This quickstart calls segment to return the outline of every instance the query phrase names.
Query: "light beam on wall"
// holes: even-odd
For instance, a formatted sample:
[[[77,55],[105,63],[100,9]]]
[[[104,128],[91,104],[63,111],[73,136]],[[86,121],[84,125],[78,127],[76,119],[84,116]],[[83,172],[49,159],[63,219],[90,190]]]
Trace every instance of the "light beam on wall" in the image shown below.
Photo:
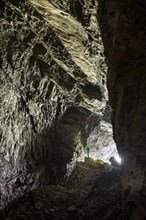
[[[122,161],[119,155],[118,154],[114,156],[115,160],[120,164],[122,163]]]

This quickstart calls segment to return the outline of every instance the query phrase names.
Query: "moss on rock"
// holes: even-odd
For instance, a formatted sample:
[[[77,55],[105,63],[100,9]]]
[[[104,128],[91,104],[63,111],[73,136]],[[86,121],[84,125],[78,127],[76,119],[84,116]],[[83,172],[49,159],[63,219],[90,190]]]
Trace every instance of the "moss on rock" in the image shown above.
[[[103,161],[99,159],[97,159],[95,160],[90,157],[85,157],[85,158],[84,162],[89,165],[94,166],[98,166],[103,167],[106,163]]]

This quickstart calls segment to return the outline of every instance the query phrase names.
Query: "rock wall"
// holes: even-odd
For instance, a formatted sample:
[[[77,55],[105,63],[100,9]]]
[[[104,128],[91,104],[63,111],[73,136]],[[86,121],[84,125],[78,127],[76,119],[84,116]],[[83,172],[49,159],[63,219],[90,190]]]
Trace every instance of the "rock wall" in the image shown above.
[[[86,144],[85,151],[89,146],[90,150],[90,157],[94,159],[100,159],[108,163],[112,156],[113,157],[117,155],[117,150],[116,145],[113,139],[113,136],[112,125],[102,120],[101,120],[98,125],[88,136]],[[87,152],[86,155],[87,157]]]
[[[113,110],[112,122],[114,127],[114,136],[119,150],[123,159],[123,184],[124,190],[123,194],[124,210],[124,220],[142,220],[146,219],[146,133],[146,73],[145,75],[146,67],[146,42],[145,38],[146,30],[146,3],[144,0],[140,1],[136,0],[118,1],[114,0],[106,1],[99,0],[99,7],[98,16],[100,23],[105,49],[106,59],[108,66],[108,85],[110,100]]]
[[[32,1],[1,0],[0,5],[1,38],[0,41],[0,68],[1,72],[0,77],[0,98],[1,102],[0,111],[0,120],[1,124],[0,131],[1,142],[0,149],[0,207],[2,208],[11,201],[23,195],[24,193],[44,184],[51,184],[60,182],[64,177],[69,175],[75,165],[76,159],[81,150],[82,144],[81,135],[81,131],[86,123],[86,119],[93,113],[99,118],[103,116],[107,100],[107,92],[105,87],[106,77],[106,66],[104,60],[102,43],[96,16],[97,6],[97,1],[60,1],[60,4],[55,1]]]

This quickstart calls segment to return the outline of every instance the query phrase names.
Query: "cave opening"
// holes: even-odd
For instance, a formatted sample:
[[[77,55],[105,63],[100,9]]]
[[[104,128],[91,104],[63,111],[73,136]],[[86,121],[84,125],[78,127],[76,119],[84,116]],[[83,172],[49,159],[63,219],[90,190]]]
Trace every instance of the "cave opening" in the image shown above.
[[[144,0],[129,0],[125,1],[109,0],[65,0],[61,1],[43,0],[24,0],[20,1],[10,0],[1,0],[0,5],[1,36],[0,43],[0,68],[1,72],[0,77],[0,120],[1,124],[0,129],[0,217],[6,220],[32,220],[36,219],[41,220],[49,219],[60,220],[86,219],[97,220],[146,220],[146,153],[145,148],[146,138],[145,134],[146,102],[146,58],[145,54],[146,46],[145,36],[146,18],[146,4]]]

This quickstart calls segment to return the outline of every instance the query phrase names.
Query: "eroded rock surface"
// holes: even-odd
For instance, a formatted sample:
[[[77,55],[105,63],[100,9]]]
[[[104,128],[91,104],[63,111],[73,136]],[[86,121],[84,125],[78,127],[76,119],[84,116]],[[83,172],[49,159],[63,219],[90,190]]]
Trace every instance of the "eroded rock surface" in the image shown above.
[[[74,167],[78,156],[81,152],[85,141],[82,137],[82,131],[86,123],[87,118],[94,114],[97,120],[101,119],[105,111],[107,99],[107,92],[105,87],[106,77],[106,66],[104,60],[102,43],[96,16],[97,8],[97,2],[95,1],[39,1],[29,1],[1,0],[0,4],[1,34],[0,46],[1,50],[0,66],[1,70],[0,79],[1,84],[0,91],[1,100],[0,115],[1,126],[0,131],[1,140],[0,153],[0,208],[4,207],[7,203],[40,185],[58,183],[70,174]]]
[[[116,154],[118,154],[117,150],[116,145],[113,139],[112,125],[111,124],[106,122],[102,120],[102,121],[99,122],[98,127],[95,127],[92,131],[88,136],[86,143],[86,145],[85,149],[89,148],[90,153],[89,151],[91,157],[95,159],[100,159],[104,161],[108,162],[112,156],[116,156]]]
[[[99,17],[107,59],[108,69],[108,85],[110,96],[110,101],[114,110],[112,120],[114,128],[114,136],[119,150],[124,160],[123,165],[124,166],[123,171],[124,201],[124,220],[142,220],[146,219],[146,139],[145,131],[146,129],[146,73],[145,75],[146,67],[146,42],[145,38],[146,28],[146,2],[142,0],[142,1],[133,0],[121,1],[111,0],[113,1],[99,1]]]

